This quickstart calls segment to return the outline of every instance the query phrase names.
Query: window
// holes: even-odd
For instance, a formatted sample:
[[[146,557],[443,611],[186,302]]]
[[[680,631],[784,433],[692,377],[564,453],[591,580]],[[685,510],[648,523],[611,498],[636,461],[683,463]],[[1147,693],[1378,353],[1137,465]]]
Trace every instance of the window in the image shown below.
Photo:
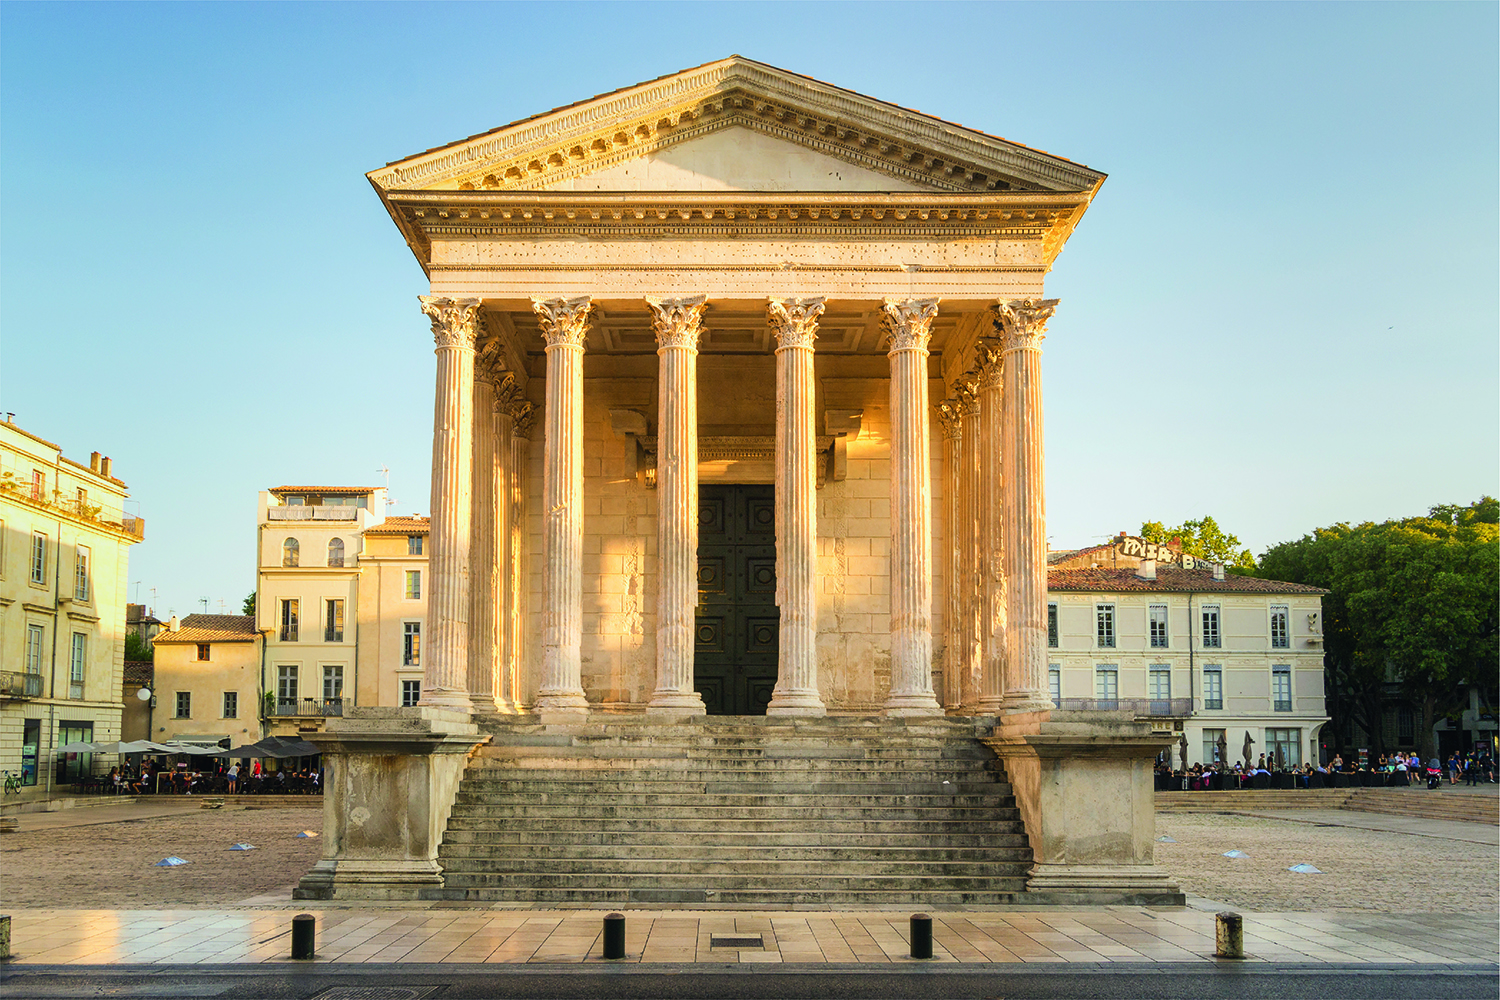
[[[1300,729],[1266,729],[1266,740],[1268,759],[1274,760],[1283,767],[1292,768],[1301,766],[1300,747]]]
[[[1048,672],[1049,694],[1054,706],[1060,706],[1061,697],[1060,684],[1060,668],[1058,664],[1049,664]]]
[[[325,604],[325,642],[342,642],[344,635],[344,611],[345,601],[341,599],[326,599]]]
[[[40,674],[44,650],[45,626],[40,624],[28,624],[26,635],[25,662],[25,671],[30,674]]]
[[[1096,698],[1098,702],[1098,708],[1104,710],[1112,710],[1118,706],[1118,667],[1114,664],[1101,664],[1096,667]]]
[[[343,666],[324,666],[323,671],[323,700],[328,701],[337,701],[342,698]]]
[[[1058,608],[1056,603],[1048,603],[1048,646],[1056,649],[1059,645]]]
[[[419,535],[410,535],[407,537],[408,551],[408,555],[423,555],[423,536]]]
[[[1097,644],[1099,648],[1115,648],[1115,604],[1101,604],[1096,606],[1097,638]]]
[[[327,565],[330,567],[344,567],[344,543],[342,539],[336,537],[331,539],[328,545]]]
[[[46,576],[47,536],[39,532],[34,532],[32,538],[32,548],[30,581],[35,584],[46,584]]]
[[[1273,665],[1272,689],[1274,702],[1274,710],[1288,712],[1293,710],[1290,667],[1286,665]]]
[[[238,696],[236,692],[223,692],[223,717],[227,719],[238,718],[237,703]]]
[[[1204,689],[1204,710],[1223,710],[1223,695],[1222,672],[1220,665],[1205,665],[1203,669]]]
[[[421,596],[421,571],[417,570],[409,570],[405,572],[405,599],[410,600],[418,600]]]
[[[191,692],[176,692],[175,699],[175,718],[182,719],[186,719],[191,718]]]
[[[1203,762],[1221,762],[1220,749],[1219,745],[1221,740],[1226,740],[1225,750],[1227,751],[1227,735],[1225,729],[1211,729],[1205,728],[1203,732]]]
[[[1272,648],[1289,648],[1289,609],[1285,606],[1272,606],[1270,610],[1270,635]]]
[[[33,470],[32,476],[31,493],[31,499],[39,502],[45,500],[46,489],[45,485],[46,481],[46,477],[44,472],[40,470]]]
[[[404,630],[403,666],[420,666],[421,622],[405,622]]]
[[[1170,711],[1171,689],[1171,670],[1170,665],[1162,664],[1152,664],[1149,669],[1148,678],[1148,696],[1153,703],[1152,708],[1153,714],[1164,714]]]
[[[277,714],[295,714],[298,693],[298,667],[294,665],[283,665],[278,667],[277,696]]]
[[[1400,705],[1397,710],[1398,743],[1403,746],[1413,746],[1415,742],[1415,717],[1412,708],[1407,705]]]
[[[299,600],[295,599],[282,599],[281,604],[281,616],[280,641],[287,642],[293,642],[298,641]]]
[[[200,643],[195,645],[197,646],[197,660],[201,662],[210,661],[211,657],[211,644],[207,643]]]
[[[421,680],[401,680],[401,707],[414,707],[419,703],[421,695]]]
[[[87,636],[82,633],[73,633],[71,639],[70,674],[70,690],[69,697],[75,699],[82,699],[84,695],[84,675],[85,669]]]
[[[1154,648],[1165,648],[1169,647],[1167,614],[1168,610],[1166,605],[1150,605],[1149,610],[1149,624],[1150,646]]]
[[[299,567],[300,551],[299,543],[296,538],[290,537],[285,539],[282,547],[283,551],[283,567]]]
[[[75,562],[74,595],[75,601],[88,602],[90,595],[90,573],[91,550],[88,546],[78,545],[76,549]]]
[[[1202,648],[1221,648],[1220,622],[1220,609],[1218,605],[1203,605],[1201,609],[1202,627]]]

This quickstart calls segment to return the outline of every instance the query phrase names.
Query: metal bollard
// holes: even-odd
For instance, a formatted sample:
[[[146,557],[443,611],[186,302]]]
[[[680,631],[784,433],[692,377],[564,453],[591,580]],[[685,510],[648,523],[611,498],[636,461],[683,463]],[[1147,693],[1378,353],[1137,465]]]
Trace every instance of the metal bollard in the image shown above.
[[[1244,946],[1243,917],[1237,913],[1225,911],[1216,914],[1216,947],[1215,958],[1244,959]]]
[[[921,913],[911,915],[910,922],[911,958],[916,959],[931,959],[933,955],[932,934],[932,919],[929,914]]]
[[[292,935],[291,958],[295,960],[309,960],[314,958],[315,946],[316,921],[314,915],[307,913],[295,915],[292,922]]]
[[[617,912],[608,914],[603,919],[603,958],[609,960],[616,960],[625,958],[625,918],[623,914]]]

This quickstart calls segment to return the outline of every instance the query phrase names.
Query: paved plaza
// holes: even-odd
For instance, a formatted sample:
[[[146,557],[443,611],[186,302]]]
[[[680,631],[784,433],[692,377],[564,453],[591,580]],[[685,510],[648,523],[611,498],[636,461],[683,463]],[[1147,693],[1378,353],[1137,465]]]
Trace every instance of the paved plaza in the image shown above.
[[[358,907],[290,901],[290,886],[320,853],[320,838],[296,835],[321,828],[321,808],[310,803],[249,810],[230,802],[223,810],[151,801],[22,816],[20,831],[0,838],[5,906],[12,915],[13,966],[273,964],[289,960],[291,916],[304,909],[318,917],[318,963],[533,964],[601,962],[602,910],[432,903]],[[1066,907],[934,911],[934,963],[1214,963],[1214,911],[1230,906],[1244,913],[1250,963],[1495,964],[1500,948],[1496,917],[1500,862],[1497,826],[1330,810],[1288,810],[1264,815],[1161,814],[1159,858],[1181,881],[1191,900],[1188,908]],[[627,910],[627,964],[909,965],[909,911],[894,910],[768,912]],[[151,867],[168,854],[189,859],[176,869]],[[1322,875],[1287,872],[1296,863],[1313,864]],[[234,842],[253,842],[256,851],[230,852]],[[727,947],[715,938],[756,938]]]

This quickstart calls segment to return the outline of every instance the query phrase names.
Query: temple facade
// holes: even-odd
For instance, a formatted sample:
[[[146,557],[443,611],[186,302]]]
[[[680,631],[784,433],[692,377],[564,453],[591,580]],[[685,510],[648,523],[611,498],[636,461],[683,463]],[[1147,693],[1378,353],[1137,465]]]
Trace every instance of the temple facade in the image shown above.
[[[1041,342],[1057,301],[1045,298],[1044,278],[1105,176],[1073,162],[736,56],[396,161],[368,176],[431,281],[422,305],[437,348],[428,614],[421,703],[482,714],[529,712],[556,719],[602,713],[825,715],[1033,714],[1048,709]]]

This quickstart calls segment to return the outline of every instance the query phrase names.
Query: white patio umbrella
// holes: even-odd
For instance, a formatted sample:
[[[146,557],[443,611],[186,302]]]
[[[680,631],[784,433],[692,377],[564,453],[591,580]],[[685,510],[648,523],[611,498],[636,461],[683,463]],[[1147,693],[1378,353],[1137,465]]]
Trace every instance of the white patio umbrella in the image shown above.
[[[95,745],[89,742],[80,741],[76,741],[61,746],[57,748],[57,753],[91,753],[96,751]]]

